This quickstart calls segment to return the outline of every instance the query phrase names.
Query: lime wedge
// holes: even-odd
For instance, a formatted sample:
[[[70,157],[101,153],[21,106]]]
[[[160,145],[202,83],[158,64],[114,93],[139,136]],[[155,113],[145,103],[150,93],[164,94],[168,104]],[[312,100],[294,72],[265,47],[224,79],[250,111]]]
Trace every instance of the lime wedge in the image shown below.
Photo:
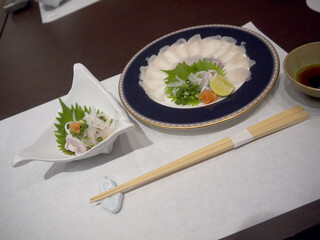
[[[210,81],[209,83],[211,90],[217,94],[218,95],[224,97],[229,95],[233,92],[235,88],[233,84],[228,80],[224,77],[220,75],[216,74]]]

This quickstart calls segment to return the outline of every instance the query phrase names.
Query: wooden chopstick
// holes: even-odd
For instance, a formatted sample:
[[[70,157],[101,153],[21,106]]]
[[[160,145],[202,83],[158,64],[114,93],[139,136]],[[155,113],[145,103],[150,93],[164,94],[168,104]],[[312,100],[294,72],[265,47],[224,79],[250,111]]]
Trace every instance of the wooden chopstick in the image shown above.
[[[172,174],[181,170],[228,151],[234,148],[234,142],[228,137],[227,137],[196,151],[158,168],[129,181],[110,190],[95,196],[90,199],[90,203],[100,201],[117,193],[136,188],[159,179]],[[288,127],[303,121],[309,117],[309,113],[304,110],[301,106],[297,106],[251,126],[247,128],[254,140],[265,136]]]

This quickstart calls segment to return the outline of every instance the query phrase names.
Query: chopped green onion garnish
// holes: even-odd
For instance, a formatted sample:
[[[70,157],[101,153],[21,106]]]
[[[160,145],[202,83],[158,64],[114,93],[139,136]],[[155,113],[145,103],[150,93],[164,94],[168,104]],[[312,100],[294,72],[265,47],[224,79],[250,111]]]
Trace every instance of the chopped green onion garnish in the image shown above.
[[[83,138],[83,142],[85,143],[89,142],[87,141],[90,140],[90,137],[86,136]]]

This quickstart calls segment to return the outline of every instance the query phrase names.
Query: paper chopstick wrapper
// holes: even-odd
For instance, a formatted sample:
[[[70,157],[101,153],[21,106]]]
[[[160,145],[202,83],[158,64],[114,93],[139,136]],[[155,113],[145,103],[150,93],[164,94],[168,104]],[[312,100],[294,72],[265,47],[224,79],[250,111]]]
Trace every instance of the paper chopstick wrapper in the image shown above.
[[[254,139],[253,135],[250,133],[248,129],[244,129],[231,135],[229,137],[231,140],[234,146],[234,148],[236,148],[246,144],[249,142],[253,141]]]

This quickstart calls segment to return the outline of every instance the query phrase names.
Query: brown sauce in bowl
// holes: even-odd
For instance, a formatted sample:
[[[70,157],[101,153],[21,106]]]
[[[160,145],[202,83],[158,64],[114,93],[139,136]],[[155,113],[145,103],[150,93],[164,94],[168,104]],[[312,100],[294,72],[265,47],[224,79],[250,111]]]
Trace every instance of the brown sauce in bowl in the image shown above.
[[[320,64],[311,64],[313,65],[309,65],[300,69],[297,75],[297,78],[298,82],[310,87],[320,89]]]

